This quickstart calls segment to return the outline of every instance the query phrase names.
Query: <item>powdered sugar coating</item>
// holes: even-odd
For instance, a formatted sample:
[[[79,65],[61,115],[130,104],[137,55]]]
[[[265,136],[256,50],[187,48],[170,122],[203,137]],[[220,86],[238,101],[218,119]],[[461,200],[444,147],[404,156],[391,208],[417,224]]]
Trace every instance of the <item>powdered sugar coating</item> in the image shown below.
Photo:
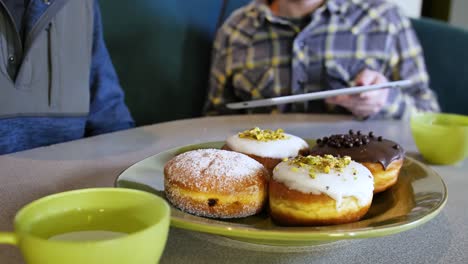
[[[175,206],[182,210],[196,215],[215,218],[234,218],[243,217],[255,214],[261,211],[266,201],[268,172],[261,164],[246,155],[230,151],[215,149],[201,149],[186,152],[175,157],[167,163],[164,170],[165,178],[164,182],[166,198]]]
[[[250,186],[249,182],[255,180],[256,175],[265,170],[261,164],[253,159],[243,154],[235,152],[217,149],[200,149],[186,152],[175,157],[166,165],[166,174],[171,175],[169,180],[177,183],[187,188],[203,192],[208,192],[212,190],[223,193],[230,193],[234,190],[233,186],[237,185],[241,182],[245,182]]]

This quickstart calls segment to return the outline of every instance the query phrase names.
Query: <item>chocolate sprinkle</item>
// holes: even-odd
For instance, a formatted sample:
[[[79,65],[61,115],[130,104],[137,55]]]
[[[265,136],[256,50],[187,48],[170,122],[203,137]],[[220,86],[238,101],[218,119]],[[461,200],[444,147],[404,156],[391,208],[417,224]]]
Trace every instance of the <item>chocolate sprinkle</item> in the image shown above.
[[[404,157],[404,151],[399,144],[389,140],[384,139],[380,136],[376,137],[372,131],[367,134],[363,134],[360,130],[356,134],[351,128],[347,134],[336,134],[324,137],[319,141],[322,142],[311,149],[311,155],[324,155],[329,154],[335,156],[349,156],[354,160],[358,162],[379,162],[385,170],[392,161],[400,159]]]
[[[370,141],[368,136],[361,133],[357,134],[352,133],[354,134],[342,134],[332,135],[329,137],[325,137],[321,139],[317,139],[316,141],[319,147],[330,146],[328,147],[342,148],[340,147],[351,148],[357,146],[362,146],[360,145],[368,144]]]

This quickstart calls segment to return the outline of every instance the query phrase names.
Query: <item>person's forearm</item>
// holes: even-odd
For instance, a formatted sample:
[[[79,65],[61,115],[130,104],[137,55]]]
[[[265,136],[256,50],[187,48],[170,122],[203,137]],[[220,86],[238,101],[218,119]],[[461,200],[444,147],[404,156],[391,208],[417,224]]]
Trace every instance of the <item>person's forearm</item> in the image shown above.
[[[124,95],[119,83],[118,78],[105,45],[103,37],[100,11],[97,1],[95,1],[94,9],[94,26],[91,67],[90,76],[90,111],[87,122],[86,131],[87,136],[115,131],[127,128],[133,127],[134,123],[129,111],[124,102]]]

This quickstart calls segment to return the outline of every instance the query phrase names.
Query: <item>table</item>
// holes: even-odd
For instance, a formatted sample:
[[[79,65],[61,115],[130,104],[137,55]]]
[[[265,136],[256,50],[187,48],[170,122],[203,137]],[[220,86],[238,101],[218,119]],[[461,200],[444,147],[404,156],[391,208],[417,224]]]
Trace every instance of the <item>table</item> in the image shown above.
[[[344,116],[292,114],[294,115],[256,115],[209,117],[168,122],[84,139],[31,150],[8,155],[0,156],[0,230],[5,231],[12,230],[13,215],[24,205],[40,197],[57,192],[88,187],[111,186],[118,174],[135,162],[156,153],[176,146],[209,141],[224,140],[226,136],[253,126],[259,126],[263,128],[283,128],[290,133],[305,138],[316,138],[334,133],[345,133],[350,129],[366,131],[371,130],[378,134],[398,142],[405,147],[410,156],[418,156],[407,122],[399,121],[376,121],[358,122]],[[313,248],[306,251],[286,252],[268,247],[248,246],[244,244],[230,243],[190,231],[172,228],[161,263],[349,263],[468,263],[468,211],[465,206],[467,199],[465,195],[468,184],[468,159],[453,166],[431,166],[435,171],[439,173],[446,183],[449,191],[449,199],[447,205],[437,217],[422,226],[399,234],[378,238],[346,241]],[[0,263],[17,264],[24,263],[17,249],[13,247],[0,245]]]

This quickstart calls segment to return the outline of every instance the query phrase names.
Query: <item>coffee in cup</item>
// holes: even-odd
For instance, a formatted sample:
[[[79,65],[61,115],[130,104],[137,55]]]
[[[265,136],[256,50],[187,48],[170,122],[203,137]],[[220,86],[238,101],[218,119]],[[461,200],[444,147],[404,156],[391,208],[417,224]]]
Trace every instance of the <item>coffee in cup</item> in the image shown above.
[[[93,264],[110,263],[117,264],[144,263],[153,264],[158,262],[165,245],[169,228],[170,211],[169,206],[164,199],[146,192],[128,189],[108,188],[94,188],[60,193],[42,198],[27,205],[18,212],[15,218],[15,231],[11,233],[0,233],[0,243],[12,244],[19,247],[27,263],[32,264]]]

